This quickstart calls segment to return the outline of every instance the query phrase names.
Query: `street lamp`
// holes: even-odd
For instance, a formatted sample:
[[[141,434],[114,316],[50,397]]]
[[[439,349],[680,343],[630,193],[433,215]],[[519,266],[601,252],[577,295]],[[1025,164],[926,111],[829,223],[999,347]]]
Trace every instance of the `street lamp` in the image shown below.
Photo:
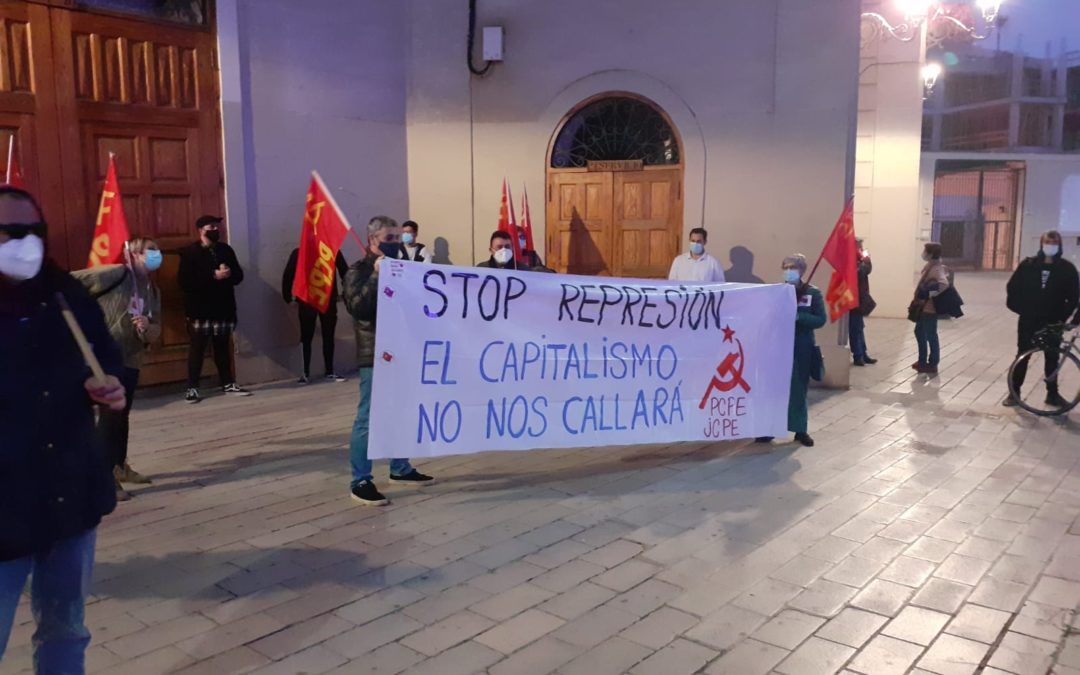
[[[941,64],[936,62],[928,62],[921,67],[921,75],[924,86],[924,100],[928,99],[932,94],[937,81],[943,72],[943,68]]]
[[[929,29],[943,27],[948,32],[959,33],[975,40],[983,40],[989,38],[996,26],[1003,0],[974,0],[974,5],[981,13],[984,32],[980,32],[978,25],[969,25],[946,10],[945,4],[937,0],[895,0],[896,11],[901,18],[896,23],[880,12],[864,12],[861,16],[864,24],[869,30],[868,41],[873,41],[887,35],[902,42],[910,42],[921,35],[921,30],[925,26]]]

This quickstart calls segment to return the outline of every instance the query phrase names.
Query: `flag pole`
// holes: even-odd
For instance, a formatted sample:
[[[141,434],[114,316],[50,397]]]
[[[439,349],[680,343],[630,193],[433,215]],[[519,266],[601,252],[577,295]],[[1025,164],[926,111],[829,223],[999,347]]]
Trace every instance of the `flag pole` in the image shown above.
[[[78,323],[62,292],[56,292],[55,296],[60,306],[62,314],[67,324],[69,329],[81,352],[87,365],[97,380],[103,383],[108,379],[90,344]]]
[[[14,153],[15,135],[14,132],[9,136],[9,144],[7,157],[6,174],[6,184],[10,185],[12,178],[12,164]]]

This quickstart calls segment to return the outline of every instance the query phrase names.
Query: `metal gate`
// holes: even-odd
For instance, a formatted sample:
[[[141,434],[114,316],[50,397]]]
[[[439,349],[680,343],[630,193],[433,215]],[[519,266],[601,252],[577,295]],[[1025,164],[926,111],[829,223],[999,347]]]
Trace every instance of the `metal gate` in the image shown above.
[[[1024,162],[1006,161],[987,162],[959,160],[938,160],[936,167],[934,190],[933,238],[941,243],[945,262],[956,269],[987,270],[1009,270],[1013,267],[1017,235],[1019,230],[1018,205],[1025,167]]]

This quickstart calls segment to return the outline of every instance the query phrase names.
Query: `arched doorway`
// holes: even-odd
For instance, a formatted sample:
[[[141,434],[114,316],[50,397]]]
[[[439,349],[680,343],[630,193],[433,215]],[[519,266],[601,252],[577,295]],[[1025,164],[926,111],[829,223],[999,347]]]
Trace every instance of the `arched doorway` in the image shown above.
[[[564,118],[549,148],[547,167],[547,229],[549,265],[560,272],[645,278],[664,277],[680,247],[683,219],[682,188],[683,178],[682,147],[678,134],[667,115],[651,101],[629,93],[615,92],[596,96],[581,103]]]

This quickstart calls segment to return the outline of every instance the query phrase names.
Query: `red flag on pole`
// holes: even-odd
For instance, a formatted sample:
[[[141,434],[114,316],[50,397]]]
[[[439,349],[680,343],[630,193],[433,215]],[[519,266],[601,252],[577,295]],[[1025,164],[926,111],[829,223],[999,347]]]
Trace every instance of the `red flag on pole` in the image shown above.
[[[849,200],[824,248],[820,259],[826,260],[834,269],[825,298],[831,321],[835,321],[849,311],[859,306],[857,269],[858,249],[854,233],[853,200]]]
[[[515,265],[521,260],[521,251],[518,239],[518,230],[509,185],[504,177],[498,226],[498,230],[507,233],[511,239],[513,248]]]
[[[307,194],[299,247],[297,266],[292,292],[297,299],[315,308],[321,313],[328,309],[336,271],[336,257],[346,235],[351,231],[351,227],[317,172],[312,171],[312,179]]]
[[[523,201],[521,227],[526,239],[526,250],[531,251],[535,251],[531,221],[531,217],[527,194],[527,190],[523,185]]]
[[[87,267],[121,263],[123,256],[125,243],[131,238],[123,208],[116,172],[114,156],[110,155],[106,178],[103,188]]]
[[[16,188],[25,189],[25,183],[18,165],[15,150],[15,134],[13,133],[9,138],[9,144],[6,169],[5,184]]]

